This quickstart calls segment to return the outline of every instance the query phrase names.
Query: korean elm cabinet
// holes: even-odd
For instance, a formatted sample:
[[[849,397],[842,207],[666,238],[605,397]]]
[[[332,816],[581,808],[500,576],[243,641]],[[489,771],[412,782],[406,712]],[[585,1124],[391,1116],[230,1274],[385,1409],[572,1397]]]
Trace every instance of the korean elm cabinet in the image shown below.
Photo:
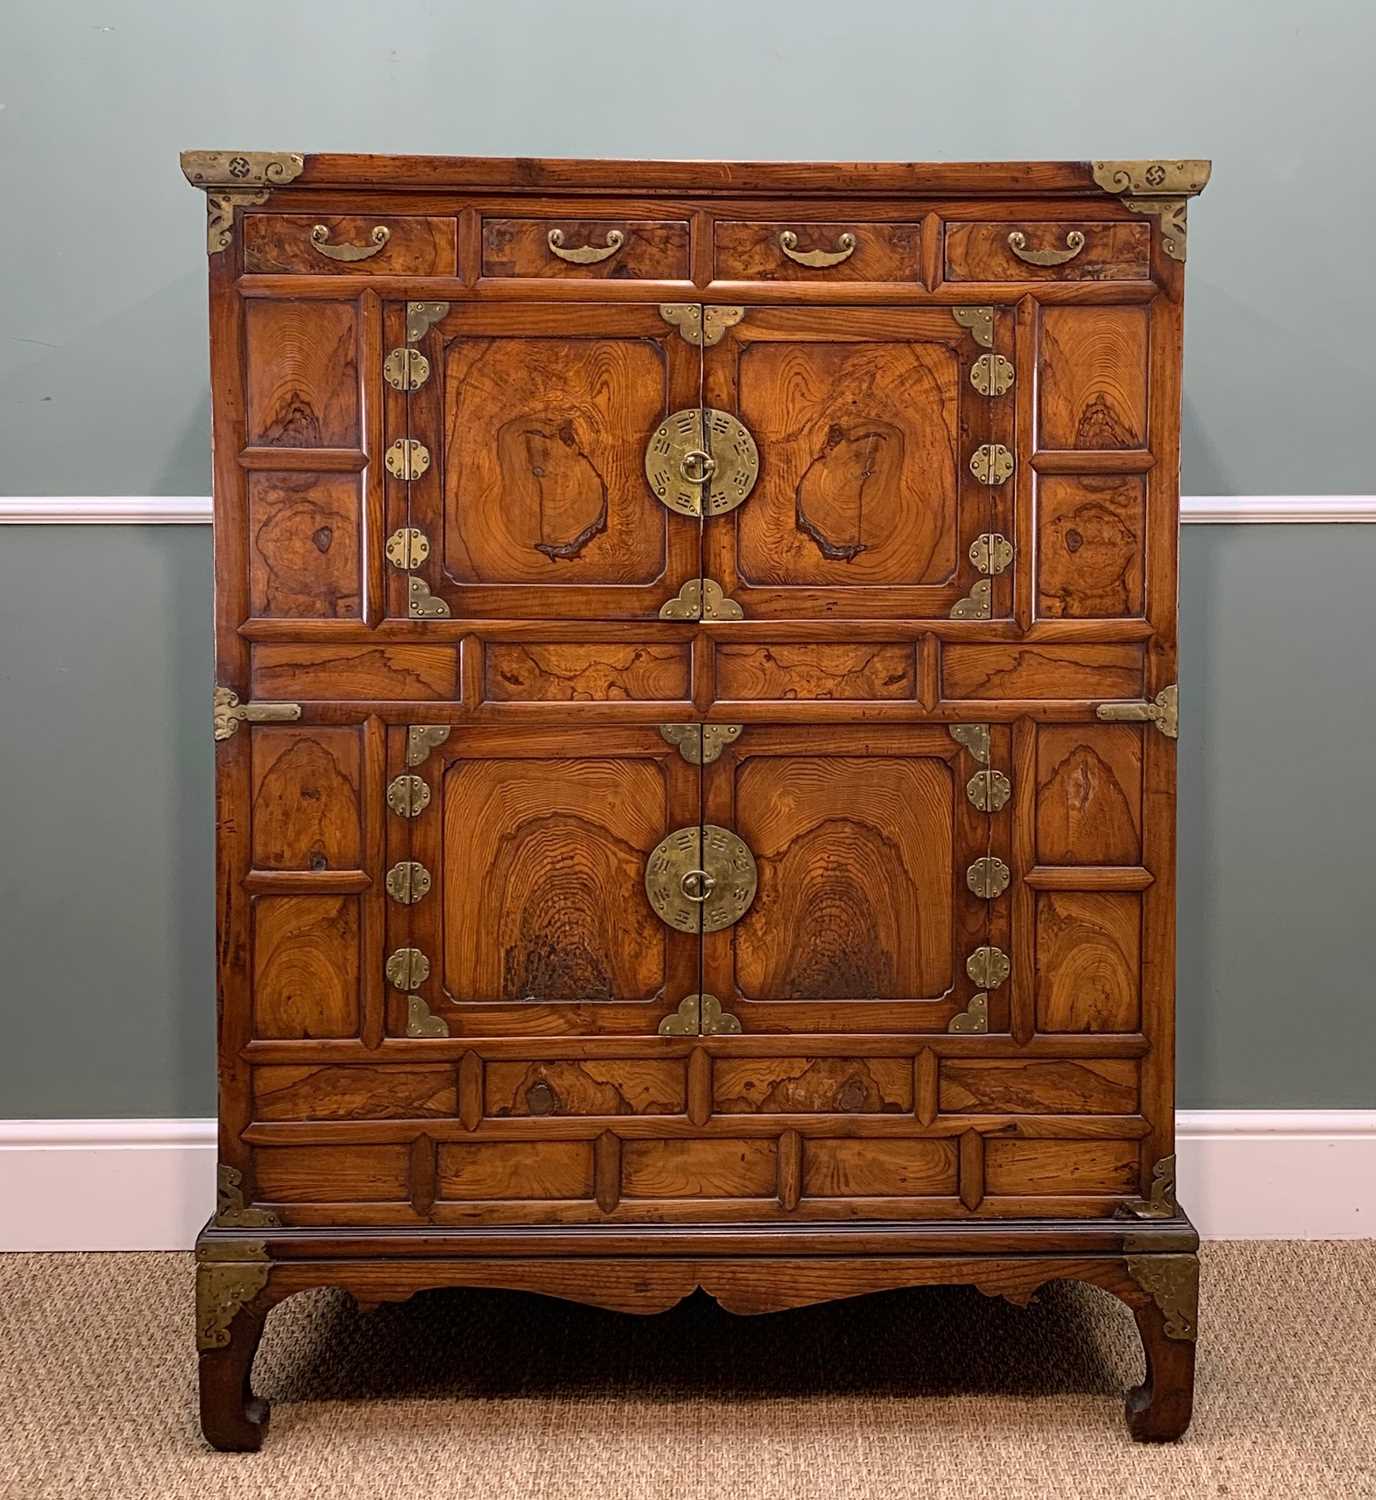
[[[186,152],[183,171],[207,195],[214,422],[220,1115],[219,1204],[197,1247],[203,1430],[218,1448],[256,1448],[267,1418],[247,1379],[266,1313],[296,1290],[333,1284],[369,1304],[444,1285],[527,1289],[645,1314],[702,1288],[734,1312],[761,1312],[887,1288],[961,1282],[1021,1302],[1056,1277],[1092,1282],[1132,1307],[1148,1357],[1127,1418],[1137,1438],[1177,1437],[1191,1415],[1198,1239],[1174,1199],[1173,967],[1178,412],[1187,201],[1208,179],[1206,161],[938,165],[651,163]]]

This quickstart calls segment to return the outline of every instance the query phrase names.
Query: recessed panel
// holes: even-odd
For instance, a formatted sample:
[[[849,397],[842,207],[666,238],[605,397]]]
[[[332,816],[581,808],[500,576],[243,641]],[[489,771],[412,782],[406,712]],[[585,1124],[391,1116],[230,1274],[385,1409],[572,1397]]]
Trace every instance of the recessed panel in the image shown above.
[[[348,1145],[259,1146],[254,1149],[254,1170],[258,1198],[267,1202],[298,1203],[401,1202],[410,1199],[408,1146],[400,1144]]]
[[[723,642],[716,649],[717,695],[721,701],[749,701],[907,700],[916,694],[916,647],[910,642],[849,645],[824,643],[753,645]]]
[[[353,728],[255,726],[252,730],[252,863],[257,869],[318,871],[359,868],[363,862],[361,839],[361,749],[359,731]]]
[[[438,645],[312,646],[296,644],[263,643],[252,646],[252,680],[254,697],[293,700],[404,700],[452,698],[457,695],[458,645]]]
[[[251,610],[256,618],[357,618],[360,613],[360,500],[358,476],[350,474],[311,474],[255,472],[248,476],[248,555]]]
[[[686,1065],[678,1059],[584,1059],[580,1061],[487,1061],[484,1070],[484,1113],[498,1118],[554,1116],[681,1115],[686,1107]]]
[[[689,698],[691,677],[691,647],[685,643],[669,642],[548,644],[494,641],[485,645],[485,697],[490,702],[595,702],[681,700]]]
[[[537,1200],[590,1198],[593,1182],[593,1143],[585,1141],[561,1142],[534,1140],[478,1144],[441,1144],[437,1151],[436,1196],[445,1200]]]
[[[1021,1140],[988,1139],[985,1148],[985,1191],[992,1195],[1038,1196],[1092,1194],[1132,1194],[1136,1189],[1140,1172],[1138,1142],[1134,1141]]]
[[[955,1194],[957,1149],[953,1140],[873,1139],[806,1140],[804,1147],[803,1168],[803,1191],[806,1196],[841,1198],[860,1196],[896,1197],[907,1196],[947,1196]]]
[[[274,1065],[254,1069],[254,1118],[259,1121],[454,1118],[457,1113],[456,1069],[450,1064],[356,1066],[315,1065],[297,1066]]]
[[[1140,1011],[1141,899],[1137,893],[1040,891],[1036,901],[1036,1005],[1038,1030],[1045,1032],[1131,1032],[1138,1028]]]
[[[777,1191],[776,1142],[771,1139],[712,1139],[629,1140],[623,1144],[622,1194],[628,1198],[690,1198],[773,1197]]]
[[[355,306],[351,303],[317,300],[288,302],[253,297],[244,303],[247,350],[247,435],[249,444],[298,448],[358,446],[360,441],[359,362]]]
[[[644,446],[667,408],[668,374],[661,345],[647,338],[463,337],[452,339],[445,352],[444,566],[451,579],[467,584],[649,584],[666,566],[666,513],[652,494],[644,476]]]
[[[718,1057],[713,1064],[714,1109],[731,1114],[824,1113],[855,1114],[901,1114],[911,1111],[913,1103],[913,1068],[911,1059],[874,1057],[854,1058],[835,1057],[739,1058]]]
[[[1148,446],[1147,411],[1149,312],[1144,306],[1043,307],[1038,358],[1039,448],[1098,450],[1142,448]]]
[[[258,896],[253,903],[253,1005],[254,1035],[260,1038],[317,1038],[355,1036],[358,1031],[359,975],[359,913],[357,896]]]
[[[940,1061],[939,1108],[942,1113],[1005,1114],[1131,1114],[1138,1108],[1138,1063],[1131,1059],[1088,1058],[1077,1060],[1045,1059],[985,1059],[950,1057]]]
[[[1037,481],[1037,611],[1042,618],[1140,618],[1144,608],[1146,541],[1145,480],[1140,476],[1108,475],[1078,476],[1040,475]]]
[[[1126,644],[1082,646],[1041,643],[1034,645],[964,645],[946,643],[941,652],[943,698],[960,700],[1043,699],[1112,699],[1140,697],[1144,679],[1144,655],[1141,646]]]
[[[1135,725],[1044,725],[1037,727],[1036,860],[1042,865],[1136,866],[1141,862],[1143,730]]]

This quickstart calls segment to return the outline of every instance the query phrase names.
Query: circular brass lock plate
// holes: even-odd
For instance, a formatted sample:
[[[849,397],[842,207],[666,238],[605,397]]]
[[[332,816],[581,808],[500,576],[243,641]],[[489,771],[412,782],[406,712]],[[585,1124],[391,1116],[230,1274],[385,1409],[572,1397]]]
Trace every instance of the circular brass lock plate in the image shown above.
[[[645,884],[650,903],[662,920],[677,930],[690,933],[719,931],[732,925],[742,917],[755,899],[758,869],[749,848],[732,831],[711,824],[676,830],[659,843],[647,861]]]
[[[758,477],[759,457],[755,442],[743,425],[729,413],[714,409],[687,408],[674,413],[657,428],[646,448],[645,472],[652,491],[665,507],[692,517],[725,514],[739,506],[750,494]]]

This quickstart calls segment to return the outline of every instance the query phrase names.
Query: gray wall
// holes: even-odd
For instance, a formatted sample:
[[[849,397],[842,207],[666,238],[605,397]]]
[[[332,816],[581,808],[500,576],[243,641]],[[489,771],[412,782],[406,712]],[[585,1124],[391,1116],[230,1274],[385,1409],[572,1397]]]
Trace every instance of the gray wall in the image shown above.
[[[1192,213],[1183,488],[1195,494],[1358,493],[1374,488],[1354,435],[1368,433],[1376,281],[1367,272],[1376,223],[1369,183],[1376,11],[1364,3],[1170,0],[912,5],[911,0],[492,3],[245,0],[217,10],[159,0],[31,0],[7,15],[0,69],[0,492],[11,494],[200,494],[208,491],[203,204],[176,171],[181,146],[524,154],[925,159],[1212,155],[1216,180]],[[0,1116],[188,1115],[213,1111],[208,528],[5,528],[0,539]],[[1188,527],[1182,544],[1181,1101],[1184,1106],[1372,1106],[1376,1024],[1368,935],[1376,902],[1368,855],[1376,845],[1368,744],[1376,702],[1376,528]]]

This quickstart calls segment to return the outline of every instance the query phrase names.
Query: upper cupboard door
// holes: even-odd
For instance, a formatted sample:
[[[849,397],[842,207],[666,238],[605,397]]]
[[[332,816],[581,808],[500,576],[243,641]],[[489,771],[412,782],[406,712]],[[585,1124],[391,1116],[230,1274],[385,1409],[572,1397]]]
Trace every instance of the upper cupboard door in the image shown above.
[[[730,414],[747,430],[758,452],[758,478],[750,495],[727,513],[709,515],[705,530],[704,570],[750,618],[987,618],[1008,613],[1008,599],[994,575],[1008,565],[1003,539],[1013,537],[1013,310],[972,308],[904,309],[750,307],[704,355],[704,404]]]
[[[387,438],[410,437],[409,523],[422,534],[424,557],[411,558],[411,614],[474,618],[650,619],[700,571],[700,521],[662,505],[646,478],[646,452],[658,429],[673,412],[699,407],[700,356],[652,306],[457,305],[410,304],[407,347],[424,357],[408,374],[413,389],[390,409],[407,425]]]

